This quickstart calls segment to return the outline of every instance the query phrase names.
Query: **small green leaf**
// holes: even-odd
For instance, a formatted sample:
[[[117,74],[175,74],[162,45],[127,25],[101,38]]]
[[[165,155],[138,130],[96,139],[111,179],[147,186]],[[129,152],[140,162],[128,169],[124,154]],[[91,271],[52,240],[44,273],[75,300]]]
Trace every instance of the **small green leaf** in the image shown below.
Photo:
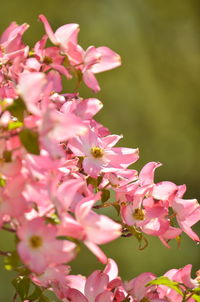
[[[33,293],[32,291],[32,295],[31,293],[27,298],[28,300],[33,301],[39,298],[40,298],[41,294],[42,296],[42,291],[39,286],[37,286],[34,284],[35,287]]]
[[[97,181],[97,185],[98,187],[101,183],[103,179],[103,176],[98,176]]]
[[[195,300],[195,301],[200,302],[200,296],[195,294],[191,297]]]
[[[13,104],[7,107],[6,109],[10,112],[12,116],[16,117],[18,120],[19,121],[23,122],[24,114],[24,112],[26,108],[25,103],[20,99],[16,99],[18,100],[14,100]]]
[[[49,298],[47,296],[41,295],[41,296],[38,301],[39,302],[50,302]]]
[[[6,183],[6,180],[1,177],[0,178],[0,187],[5,187]]]
[[[113,206],[117,212],[118,217],[120,214],[120,205],[113,204]]]
[[[19,121],[13,121],[9,123],[8,126],[8,130],[14,130],[18,128],[21,128],[23,125],[23,123]]]
[[[96,188],[98,185],[98,180],[94,178],[90,177],[89,178],[88,176],[87,181],[88,186],[90,184],[94,186]]]
[[[180,287],[178,282],[173,281],[166,277],[162,276],[158,278],[154,280],[153,280],[146,285],[146,286],[153,285],[164,285],[174,290],[179,293],[179,294],[183,296],[183,293]]]
[[[192,293],[193,292],[198,295],[200,296],[200,287],[192,289]]]
[[[12,283],[20,297],[23,302],[27,297],[30,285],[30,279],[26,277],[18,276],[17,278],[12,281]]]
[[[56,214],[52,214],[51,217],[46,217],[45,220],[46,222],[51,224],[56,225],[60,223],[60,220]]]
[[[27,151],[32,154],[39,155],[40,153],[39,142],[39,138],[38,133],[30,129],[26,128],[22,130],[19,135],[21,142]]]
[[[105,203],[110,197],[110,191],[106,189],[103,189],[102,192],[101,199],[102,203]]]

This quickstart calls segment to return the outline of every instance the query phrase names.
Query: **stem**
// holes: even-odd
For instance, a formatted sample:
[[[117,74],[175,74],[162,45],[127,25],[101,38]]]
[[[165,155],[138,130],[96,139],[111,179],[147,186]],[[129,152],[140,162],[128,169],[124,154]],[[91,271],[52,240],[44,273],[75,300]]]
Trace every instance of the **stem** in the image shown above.
[[[13,302],[16,302],[17,300],[18,293],[16,292],[13,297]]]
[[[7,227],[3,226],[2,229],[9,232],[15,233],[16,231],[14,229]]]
[[[11,254],[11,252],[1,251],[0,252],[0,256],[10,256]]]
[[[104,208],[115,205],[119,205],[119,203],[117,202],[106,202],[106,203],[99,205],[98,205],[92,207],[96,209]]]
[[[192,297],[194,293],[192,293],[183,299],[186,299],[184,300],[182,301],[187,301]]]

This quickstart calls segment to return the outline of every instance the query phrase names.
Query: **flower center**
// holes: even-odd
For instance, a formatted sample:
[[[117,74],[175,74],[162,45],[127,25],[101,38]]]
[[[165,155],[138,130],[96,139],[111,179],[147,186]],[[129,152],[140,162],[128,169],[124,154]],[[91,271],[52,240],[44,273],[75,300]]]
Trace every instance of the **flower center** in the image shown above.
[[[144,220],[145,216],[144,211],[142,209],[138,208],[136,208],[133,214],[133,217],[137,220]]]
[[[43,60],[44,63],[48,65],[52,63],[53,61],[51,57],[45,56]]]
[[[91,153],[94,158],[101,158],[103,155],[103,149],[102,149],[99,147],[92,147],[91,149]]]
[[[43,242],[41,237],[36,235],[33,235],[29,240],[30,246],[35,249],[39,248],[40,247],[41,247]]]

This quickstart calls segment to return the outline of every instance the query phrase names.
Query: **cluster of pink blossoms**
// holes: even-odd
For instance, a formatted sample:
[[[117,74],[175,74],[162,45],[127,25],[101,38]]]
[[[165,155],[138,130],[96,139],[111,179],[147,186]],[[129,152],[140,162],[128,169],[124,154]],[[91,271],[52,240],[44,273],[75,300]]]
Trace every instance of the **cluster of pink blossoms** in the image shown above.
[[[165,246],[169,248],[169,240],[179,238],[183,231],[196,242],[200,241],[198,235],[190,228],[200,220],[200,207],[196,199],[182,199],[186,189],[186,185],[177,185],[168,181],[154,183],[154,170],[162,164],[155,162],[147,163],[139,173],[128,167],[139,159],[139,149],[114,147],[123,136],[111,134],[107,128],[95,121],[94,117],[104,105],[96,98],[81,99],[77,90],[82,81],[96,93],[100,90],[95,74],[121,65],[120,56],[107,47],[97,47],[91,46],[85,51],[77,42],[79,28],[78,24],[69,24],[59,27],[54,33],[45,16],[40,14],[39,18],[44,25],[46,33],[31,50],[22,40],[22,36],[28,28],[28,24],[19,25],[12,23],[1,36],[0,43],[0,198],[0,228],[16,234],[16,252],[1,252],[10,264],[14,257],[19,257],[21,264],[11,267],[19,273],[14,283],[17,291],[15,296],[27,301],[46,301],[43,295],[44,290],[51,289],[62,302],[136,302],[199,301],[199,273],[195,280],[190,277],[191,265],[186,265],[183,269],[172,269],[159,279],[153,273],[144,273],[128,282],[123,282],[119,276],[116,263],[105,255],[99,246],[122,236],[134,236],[138,241],[141,249],[147,245],[146,234],[158,237]],[[106,266],[104,271],[95,271],[87,278],[80,275],[71,275],[68,263],[77,256],[80,242],[84,243],[89,250]],[[38,291],[38,296],[27,292],[21,292],[16,285],[30,278]],[[62,80],[76,78],[77,86],[74,93],[62,93]],[[99,208],[113,207],[119,212],[117,221],[98,213]],[[115,197],[113,201],[109,201],[111,189]],[[54,46],[45,47],[48,38]]]

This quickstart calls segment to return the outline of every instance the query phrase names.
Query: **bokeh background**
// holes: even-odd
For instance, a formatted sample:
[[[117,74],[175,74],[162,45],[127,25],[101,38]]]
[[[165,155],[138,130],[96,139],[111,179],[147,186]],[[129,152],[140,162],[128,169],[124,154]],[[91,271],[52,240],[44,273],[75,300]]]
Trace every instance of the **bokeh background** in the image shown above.
[[[81,30],[79,37],[79,43],[85,48],[91,45],[100,46],[105,45],[113,49],[121,55],[123,63],[121,67],[97,76],[102,90],[97,97],[104,102],[104,109],[96,118],[110,129],[112,133],[123,134],[124,138],[121,144],[128,147],[139,147],[141,158],[135,166],[139,170],[147,161],[160,161],[164,165],[156,171],[156,180],[171,180],[178,184],[186,183],[188,188],[186,198],[200,198],[199,180],[200,176],[199,143],[200,129],[200,0],[194,0],[85,0],[36,0],[32,1],[22,0],[8,0],[2,2],[0,13],[0,28],[1,32],[14,20],[20,24],[24,22],[30,23],[31,27],[25,35],[25,41],[33,46],[35,42],[45,33],[42,24],[36,20],[40,12],[46,15],[54,29],[66,23],[79,23]],[[143,251],[139,251],[137,243],[133,238],[122,238],[104,247],[107,254],[119,262],[120,272],[124,279],[129,279],[145,271],[150,271],[161,275],[167,270],[174,267],[179,268],[189,263],[193,264],[194,271],[200,267],[199,246],[183,235],[181,249],[174,243],[169,251],[156,239],[149,239],[149,247]],[[74,273],[88,274],[95,269],[101,267],[95,258],[84,247],[81,255],[72,265]],[[12,301],[13,291],[9,283],[14,275],[4,271],[1,260],[0,285],[0,301]],[[2,232],[0,236],[0,249],[12,249],[12,241]],[[82,97],[92,97],[93,93],[89,89],[82,87],[81,92]],[[70,93],[71,84],[67,82],[66,87]]]

